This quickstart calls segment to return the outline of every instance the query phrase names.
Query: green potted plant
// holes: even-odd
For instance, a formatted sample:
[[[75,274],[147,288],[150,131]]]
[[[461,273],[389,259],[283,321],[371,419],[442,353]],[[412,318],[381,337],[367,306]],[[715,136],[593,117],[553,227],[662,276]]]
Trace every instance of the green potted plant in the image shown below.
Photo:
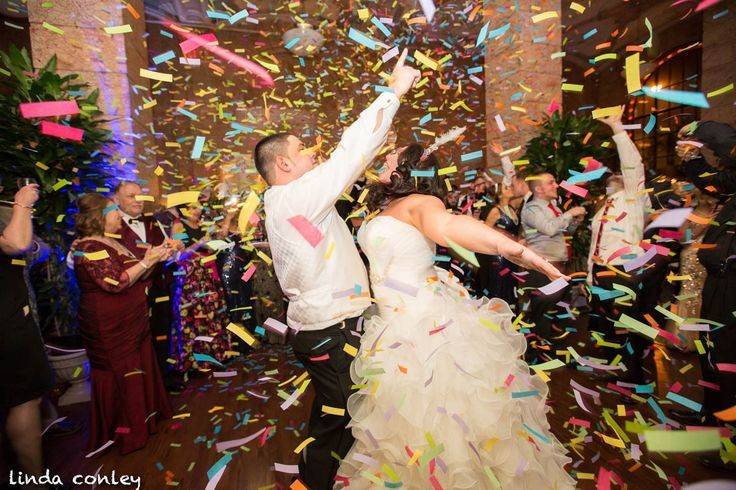
[[[527,142],[523,159],[530,161],[524,171],[532,174],[541,173],[552,173],[560,182],[572,176],[571,171],[583,172],[587,158],[591,157],[597,160],[605,160],[611,153],[609,148],[602,146],[602,140],[598,133],[600,125],[589,116],[582,116],[571,113],[562,114],[557,110],[545,116],[540,125],[540,134]],[[590,243],[590,232],[588,225],[592,216],[586,216],[586,220],[577,229],[572,238],[573,259],[572,265],[575,271],[585,270]],[[599,179],[585,185],[589,192],[585,199],[572,195],[575,206],[586,200],[594,199],[604,193],[604,183]],[[564,194],[564,190],[560,188],[560,193]]]
[[[76,331],[75,287],[73,276],[66,268],[65,258],[73,237],[71,232],[75,202],[80,193],[108,191],[113,174],[106,148],[114,142],[97,105],[98,90],[91,90],[88,84],[79,81],[77,74],[61,75],[57,73],[55,56],[36,72],[26,50],[11,46],[7,52],[0,52],[0,174],[4,188],[1,200],[12,201],[18,178],[33,178],[40,184],[41,194],[34,216],[34,232],[51,247],[51,255],[34,274],[34,283],[43,332],[57,336],[71,335]],[[80,114],[52,118],[54,122],[85,130],[83,138],[78,142],[42,135],[39,127],[41,119],[27,119],[20,116],[20,103],[65,100],[75,99],[80,109]]]

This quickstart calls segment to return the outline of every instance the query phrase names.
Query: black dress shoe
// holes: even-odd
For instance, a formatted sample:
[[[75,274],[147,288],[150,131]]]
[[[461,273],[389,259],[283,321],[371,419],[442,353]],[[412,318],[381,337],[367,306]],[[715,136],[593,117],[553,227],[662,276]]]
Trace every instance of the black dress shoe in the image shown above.
[[[64,420],[55,424],[47,430],[46,434],[52,437],[63,437],[71,435],[78,432],[82,427],[81,423],[76,423],[69,420]]]

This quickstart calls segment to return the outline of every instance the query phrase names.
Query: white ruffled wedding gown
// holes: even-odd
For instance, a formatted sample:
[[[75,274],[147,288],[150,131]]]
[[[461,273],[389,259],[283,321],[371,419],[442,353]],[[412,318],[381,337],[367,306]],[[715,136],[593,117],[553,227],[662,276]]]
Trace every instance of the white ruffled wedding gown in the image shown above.
[[[380,314],[365,321],[359,352],[351,368],[352,380],[362,388],[348,399],[350,426],[356,442],[339,467],[337,487],[341,486],[340,477],[348,477],[350,489],[371,487],[468,489],[473,488],[541,489],[574,488],[574,481],[562,467],[570,461],[562,444],[550,433],[545,404],[548,388],[538,376],[531,375],[527,364],[520,357],[526,349],[526,339],[511,326],[513,315],[506,302],[498,299],[473,299],[451,274],[434,266],[435,245],[412,226],[389,216],[378,216],[359,229],[358,240],[370,263],[370,279]]]

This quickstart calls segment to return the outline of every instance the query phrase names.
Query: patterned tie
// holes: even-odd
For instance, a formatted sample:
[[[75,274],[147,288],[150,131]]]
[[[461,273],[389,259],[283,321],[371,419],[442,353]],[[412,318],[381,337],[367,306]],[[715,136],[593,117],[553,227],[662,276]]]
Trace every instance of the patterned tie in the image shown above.
[[[555,207],[552,201],[551,200],[548,204],[548,208],[552,211],[555,216],[555,217],[559,217],[561,214],[559,210]]]

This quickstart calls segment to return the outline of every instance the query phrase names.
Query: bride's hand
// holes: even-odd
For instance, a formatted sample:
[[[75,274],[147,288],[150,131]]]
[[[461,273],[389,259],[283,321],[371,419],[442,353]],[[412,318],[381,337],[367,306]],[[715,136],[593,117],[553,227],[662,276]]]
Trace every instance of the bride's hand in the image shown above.
[[[522,246],[520,251],[512,254],[503,254],[506,258],[519,265],[527,269],[533,269],[547,276],[552,281],[562,277],[569,282],[570,277],[565,275],[549,262],[537,254],[527,247]]]

